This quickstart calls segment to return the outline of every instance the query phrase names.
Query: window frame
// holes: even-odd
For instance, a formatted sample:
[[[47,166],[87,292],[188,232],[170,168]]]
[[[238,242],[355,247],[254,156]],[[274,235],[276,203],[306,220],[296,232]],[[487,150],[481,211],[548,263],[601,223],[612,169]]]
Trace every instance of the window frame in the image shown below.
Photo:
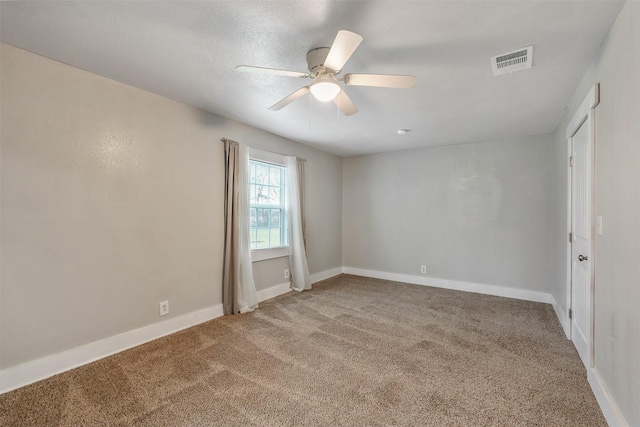
[[[284,168],[284,178],[286,181],[286,173],[288,172],[286,167],[285,156],[280,154],[270,152],[253,148],[250,148],[250,160],[270,164]],[[252,262],[256,262],[270,259],[286,257],[289,256],[289,245],[288,244],[275,247],[251,249]],[[288,213],[286,207],[285,200],[286,194],[281,194],[282,199],[283,213],[282,218],[283,238],[287,240],[287,217]],[[250,205],[250,209],[254,206]],[[283,184],[283,190],[285,187]]]

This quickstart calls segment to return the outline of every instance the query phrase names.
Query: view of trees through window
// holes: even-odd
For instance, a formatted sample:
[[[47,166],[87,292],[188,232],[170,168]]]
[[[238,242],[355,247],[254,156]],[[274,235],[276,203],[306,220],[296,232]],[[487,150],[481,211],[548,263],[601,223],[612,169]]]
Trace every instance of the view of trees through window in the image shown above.
[[[287,244],[285,234],[285,211],[284,207],[285,197],[284,187],[285,183],[285,167],[263,162],[250,160],[250,223],[251,249],[260,249],[283,246]]]

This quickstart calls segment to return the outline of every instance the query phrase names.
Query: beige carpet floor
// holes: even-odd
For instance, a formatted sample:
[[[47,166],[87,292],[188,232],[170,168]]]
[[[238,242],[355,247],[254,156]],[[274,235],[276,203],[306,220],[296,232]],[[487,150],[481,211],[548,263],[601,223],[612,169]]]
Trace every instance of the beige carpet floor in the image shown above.
[[[312,291],[287,294],[263,303],[254,313],[217,319],[0,396],[0,426],[14,426],[356,426],[606,426],[574,347],[565,337],[550,305],[344,275],[317,284]]]

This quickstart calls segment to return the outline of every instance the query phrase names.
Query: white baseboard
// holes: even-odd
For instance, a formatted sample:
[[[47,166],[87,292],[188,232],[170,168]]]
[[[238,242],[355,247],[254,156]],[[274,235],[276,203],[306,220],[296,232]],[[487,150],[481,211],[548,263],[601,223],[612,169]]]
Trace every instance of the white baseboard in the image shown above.
[[[223,315],[222,305],[216,305],[127,332],[72,349],[5,369],[0,371],[0,393],[4,393],[12,390],[111,355]],[[311,274],[312,284],[343,273],[428,286],[486,294],[553,304],[561,323],[565,329],[566,317],[551,295],[542,292],[434,278],[376,271],[349,267],[339,267]],[[258,292],[258,301],[263,301],[291,291],[289,283],[283,283]]]
[[[607,422],[610,427],[627,427],[629,426],[620,412],[617,406],[609,394],[598,372],[595,368],[589,368],[587,374],[588,381],[599,405]]]
[[[289,282],[287,282],[257,292],[257,296],[260,303],[261,302],[267,300],[292,291],[291,287]]]
[[[609,394],[596,368],[587,368],[587,379],[606,420],[610,427],[629,427],[624,419],[617,406]],[[571,340],[570,331],[570,320],[566,311],[562,307],[561,308],[552,295],[552,305],[563,329],[567,339]]]
[[[511,298],[537,302],[548,303],[552,302],[552,294],[530,290],[467,282],[420,276],[409,275],[376,271],[349,267],[344,267],[344,273],[349,274],[395,281],[419,285],[471,292]]]
[[[140,328],[51,355],[15,366],[0,370],[0,394],[7,392],[106,357],[114,354],[218,317],[223,316],[223,308],[221,304],[172,318]],[[263,301],[291,291],[289,282],[257,292],[259,301]],[[316,282],[342,273],[342,267],[311,274],[312,282]]]
[[[406,283],[421,285],[425,285],[426,277],[408,275],[396,273],[391,273],[345,266],[343,269],[344,274],[348,274],[366,277],[376,278],[380,279],[396,281]]]
[[[570,334],[570,320],[567,313],[564,308],[559,306],[552,294],[550,299],[552,299],[551,303],[558,319],[567,338],[567,339],[571,339]]]
[[[260,302],[282,295],[291,291],[290,283],[286,282],[257,292],[258,299]],[[342,274],[344,268],[340,267],[332,269],[323,271],[311,274],[311,282],[314,283],[333,277],[337,275]]]
[[[335,268],[311,274],[311,281],[312,283],[316,283],[330,278],[339,275],[343,273],[343,267],[339,267]]]
[[[0,394],[1,394],[86,364],[139,345],[162,337],[218,317],[223,316],[223,308],[220,304],[172,318],[156,323],[68,350],[1,370],[0,375]]]
[[[619,410],[617,406],[609,394],[596,368],[587,368],[587,379],[606,420],[610,427],[629,427]],[[567,338],[571,340],[570,331],[570,320],[566,311],[562,307],[561,308],[552,295],[552,305]]]
[[[550,294],[543,292],[519,289],[442,279],[369,270],[350,267],[343,267],[343,273],[420,285],[437,287],[519,299],[537,302],[548,303],[552,305],[563,329],[569,339],[569,321],[566,311],[558,305],[554,297]],[[587,378],[606,420],[610,427],[629,427],[627,423],[609,394],[596,369],[591,368],[587,369]]]

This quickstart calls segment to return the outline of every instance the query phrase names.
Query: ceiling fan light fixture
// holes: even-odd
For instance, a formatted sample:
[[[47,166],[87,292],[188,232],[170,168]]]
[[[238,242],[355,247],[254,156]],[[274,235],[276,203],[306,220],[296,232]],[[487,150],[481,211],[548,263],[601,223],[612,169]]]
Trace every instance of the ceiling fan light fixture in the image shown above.
[[[332,81],[321,81],[323,80],[312,83],[310,86],[310,90],[314,97],[320,101],[325,102],[330,101],[336,97],[340,91],[340,86],[336,83]]]

